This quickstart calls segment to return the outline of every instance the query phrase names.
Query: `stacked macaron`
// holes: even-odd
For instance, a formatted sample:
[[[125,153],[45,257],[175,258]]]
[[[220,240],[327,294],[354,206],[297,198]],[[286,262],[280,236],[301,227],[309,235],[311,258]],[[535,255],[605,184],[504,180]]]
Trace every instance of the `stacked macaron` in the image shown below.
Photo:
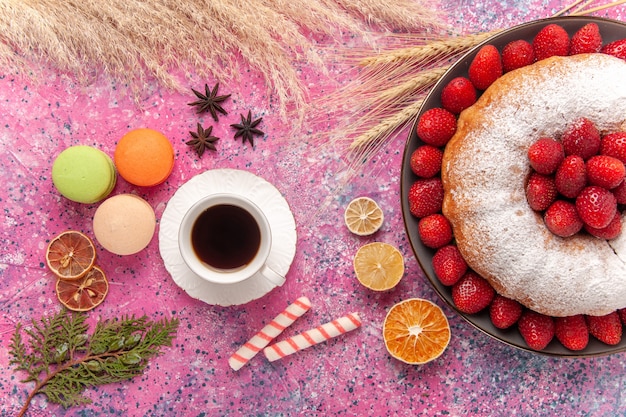
[[[116,183],[116,169],[111,159],[107,154],[96,148],[89,146],[79,145],[67,148],[56,157],[52,169],[52,180],[60,194],[72,201],[89,204],[101,201],[111,193]]]
[[[131,255],[143,250],[150,242],[155,231],[156,221],[154,210],[149,203],[140,197],[132,194],[119,194],[107,199],[97,208],[93,220],[93,231],[98,242],[109,252],[119,255]]]
[[[115,164],[120,174],[125,180],[134,185],[150,187],[160,184],[165,181],[172,171],[174,164],[174,153],[172,145],[165,135],[152,129],[146,128],[139,128],[128,132],[120,139],[116,147],[114,156]]]
[[[54,185],[61,195],[74,202],[90,204],[104,200],[96,210],[93,220],[93,231],[98,242],[109,252],[119,255],[130,255],[142,250],[151,242],[156,226],[156,217],[153,209],[147,201],[133,194],[121,194],[108,198],[116,184],[117,173],[130,184],[143,187],[151,187],[163,183],[171,173],[174,165],[174,150],[166,136],[156,130],[145,128],[128,131],[118,142],[113,159],[95,147],[80,145],[67,148],[58,155],[53,164],[52,177]]]

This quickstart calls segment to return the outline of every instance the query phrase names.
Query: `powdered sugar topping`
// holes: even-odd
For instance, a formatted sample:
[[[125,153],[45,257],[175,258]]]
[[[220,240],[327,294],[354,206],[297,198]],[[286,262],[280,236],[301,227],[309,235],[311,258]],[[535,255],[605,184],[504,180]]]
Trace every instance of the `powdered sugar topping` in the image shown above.
[[[453,224],[459,248],[470,265],[489,280],[501,294],[518,300],[532,309],[548,315],[563,316],[578,314],[604,314],[626,306],[626,253],[615,254],[626,249],[626,244],[616,244],[614,249],[606,241],[583,235],[562,239],[547,231],[540,216],[529,207],[525,195],[525,182],[530,172],[527,156],[528,147],[542,136],[559,137],[565,129],[581,117],[589,118],[603,134],[621,130],[626,116],[626,62],[606,55],[591,54],[548,59],[505,75],[487,90],[476,104],[461,115],[457,133],[448,146],[442,169],[446,192],[444,212]]]

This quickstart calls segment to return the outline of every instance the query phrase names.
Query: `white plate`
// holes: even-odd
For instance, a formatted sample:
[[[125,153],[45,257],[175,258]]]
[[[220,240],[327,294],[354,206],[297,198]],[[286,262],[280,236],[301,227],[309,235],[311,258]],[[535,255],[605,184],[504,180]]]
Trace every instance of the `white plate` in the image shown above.
[[[191,271],[184,262],[178,247],[178,232],[183,216],[191,206],[201,198],[207,195],[226,192],[239,193],[245,196],[261,208],[267,217],[272,231],[272,247],[267,263],[273,269],[282,275],[286,275],[295,256],[297,236],[295,220],[287,202],[277,188],[265,180],[246,171],[231,169],[217,169],[207,171],[192,178],[180,187],[168,202],[160,221],[159,240],[159,249],[167,269],[176,284],[192,297],[213,305],[227,306],[243,304],[262,297],[276,287],[258,274],[243,282],[232,284],[215,284],[204,280]]]

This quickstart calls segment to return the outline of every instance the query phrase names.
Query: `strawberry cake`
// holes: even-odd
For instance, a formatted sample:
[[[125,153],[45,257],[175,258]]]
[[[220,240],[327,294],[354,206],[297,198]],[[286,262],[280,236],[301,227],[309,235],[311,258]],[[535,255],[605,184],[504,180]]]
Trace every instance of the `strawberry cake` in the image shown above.
[[[534,311],[548,316],[561,317],[580,315],[602,316],[626,307],[626,233],[621,233],[613,240],[600,239],[583,232],[566,238],[555,235],[546,226],[542,214],[531,208],[527,199],[525,188],[532,169],[528,161],[528,148],[541,137],[559,137],[581,117],[590,120],[603,135],[626,130],[626,64],[624,60],[600,53],[584,53],[565,57],[553,56],[504,74],[489,86],[475,103],[461,112],[455,134],[446,146],[441,167],[441,180],[443,184],[443,213],[451,224],[456,245],[469,267],[488,281],[498,294],[517,301]]]

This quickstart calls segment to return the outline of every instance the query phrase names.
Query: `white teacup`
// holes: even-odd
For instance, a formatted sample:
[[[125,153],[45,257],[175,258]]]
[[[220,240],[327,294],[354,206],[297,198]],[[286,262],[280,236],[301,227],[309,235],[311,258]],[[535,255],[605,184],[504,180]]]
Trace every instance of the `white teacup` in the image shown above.
[[[268,221],[262,210],[247,198],[237,194],[221,193],[208,195],[197,202],[184,214],[180,227],[178,238],[180,252],[185,263],[198,276],[210,282],[218,284],[231,284],[241,282],[259,273],[267,280],[275,285],[280,286],[285,282],[285,278],[267,265],[272,243],[271,229]]]

